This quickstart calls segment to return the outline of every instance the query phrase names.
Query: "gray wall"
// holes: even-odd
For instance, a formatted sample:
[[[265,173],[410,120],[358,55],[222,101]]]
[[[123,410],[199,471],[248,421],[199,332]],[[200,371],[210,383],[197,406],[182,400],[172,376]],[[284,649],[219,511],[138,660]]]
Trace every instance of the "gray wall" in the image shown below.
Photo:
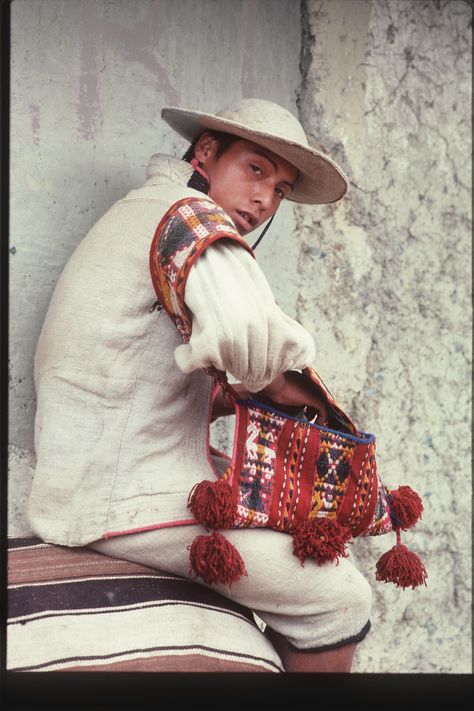
[[[428,588],[404,591],[374,581],[374,563],[394,542],[393,534],[355,542],[353,549],[374,590],[373,629],[356,653],[355,672],[467,672],[471,671],[470,618],[470,364],[471,360],[470,243],[470,92],[471,10],[465,1],[355,0],[303,0],[273,0],[14,0],[12,5],[10,417],[10,534],[28,533],[23,511],[34,465],[33,442],[34,392],[31,372],[34,348],[54,284],[71,251],[99,216],[129,189],[142,183],[149,155],[157,151],[181,154],[186,145],[158,118],[162,106],[173,105],[213,111],[240,97],[257,96],[277,101],[299,113],[313,144],[327,150],[343,165],[351,181],[350,195],[336,206],[284,208],[257,253],[281,305],[313,333],[318,350],[315,366],[340,403],[352,413],[361,428],[377,433],[379,470],[386,485],[410,484],[424,497],[425,511],[422,521],[403,540],[423,558],[429,572]],[[218,436],[225,441],[229,431],[221,426]]]

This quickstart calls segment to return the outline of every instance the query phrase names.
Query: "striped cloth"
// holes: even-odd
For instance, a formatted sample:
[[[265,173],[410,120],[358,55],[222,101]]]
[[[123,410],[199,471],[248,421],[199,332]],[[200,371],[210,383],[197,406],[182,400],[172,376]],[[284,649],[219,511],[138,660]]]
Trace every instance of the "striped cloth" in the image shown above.
[[[60,671],[249,672],[282,672],[278,655],[260,630],[249,610],[196,583],[137,564],[107,557],[86,548],[69,548],[45,544],[36,538],[8,539],[8,590],[7,669],[11,671]]]

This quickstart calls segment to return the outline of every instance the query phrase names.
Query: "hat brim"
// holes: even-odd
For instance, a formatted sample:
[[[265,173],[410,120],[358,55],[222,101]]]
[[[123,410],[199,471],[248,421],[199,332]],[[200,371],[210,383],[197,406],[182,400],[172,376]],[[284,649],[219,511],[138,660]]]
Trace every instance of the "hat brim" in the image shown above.
[[[349,183],[343,172],[332,159],[313,148],[287,140],[282,137],[251,129],[239,123],[210,114],[166,106],[161,113],[162,118],[179,134],[191,142],[206,130],[216,130],[230,133],[260,145],[286,160],[299,170],[299,176],[294,189],[287,199],[304,204],[323,204],[335,202],[343,197],[347,192]]]

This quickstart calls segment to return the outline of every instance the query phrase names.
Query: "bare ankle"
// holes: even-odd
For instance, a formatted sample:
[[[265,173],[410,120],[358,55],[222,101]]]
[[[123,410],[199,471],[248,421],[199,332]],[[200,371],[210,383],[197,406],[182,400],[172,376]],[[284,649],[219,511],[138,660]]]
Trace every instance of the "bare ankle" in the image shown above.
[[[289,647],[286,656],[282,660],[286,672],[294,672],[350,673],[356,645],[352,644],[324,652],[309,652],[295,651]]]
[[[286,672],[339,673],[348,673],[351,671],[353,658],[357,644],[350,644],[326,651],[313,652],[297,651],[291,647],[285,637],[267,626],[265,630],[265,634],[273,645],[280,657]]]

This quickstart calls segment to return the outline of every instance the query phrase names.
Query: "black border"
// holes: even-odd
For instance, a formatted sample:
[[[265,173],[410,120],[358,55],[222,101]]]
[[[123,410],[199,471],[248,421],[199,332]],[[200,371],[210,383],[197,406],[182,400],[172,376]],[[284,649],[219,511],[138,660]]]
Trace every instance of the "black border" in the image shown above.
[[[421,709],[455,711],[471,708],[472,694],[472,675],[466,675],[342,674],[190,673],[127,673],[71,672],[19,673],[9,672],[4,680],[4,699],[8,708],[114,709],[121,708],[140,709],[145,707],[154,709],[199,708],[229,710],[238,707],[248,710],[281,708],[297,711],[298,706],[329,711],[336,709],[366,709],[404,711]],[[8,705],[15,701],[19,706]]]
[[[1,136],[0,204],[0,320],[2,332],[1,342],[1,356],[2,376],[0,384],[0,454],[1,458],[0,471],[0,623],[0,701],[4,692],[3,672],[6,653],[6,633],[5,635],[7,602],[6,582],[7,578],[7,558],[6,554],[8,514],[7,499],[8,450],[8,360],[9,268],[9,179],[10,83],[10,8],[11,0],[1,0],[0,13],[1,20],[0,31],[0,76],[1,98],[0,130]]]

